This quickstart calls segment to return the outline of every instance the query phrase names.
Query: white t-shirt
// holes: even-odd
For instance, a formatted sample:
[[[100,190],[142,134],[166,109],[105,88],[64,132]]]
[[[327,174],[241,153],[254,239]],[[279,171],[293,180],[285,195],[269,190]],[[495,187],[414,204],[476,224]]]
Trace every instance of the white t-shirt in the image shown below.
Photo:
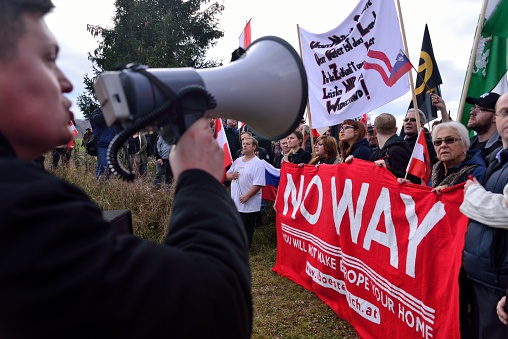
[[[246,202],[243,205],[240,201],[239,197],[249,191],[254,185],[261,186],[265,186],[265,170],[263,165],[258,157],[254,157],[247,161],[243,161],[244,157],[237,158],[227,172],[230,173],[237,171],[240,173],[239,178],[232,181],[230,186],[231,190],[231,196],[235,204],[238,211],[245,213],[257,212],[261,210],[262,191],[260,190]]]

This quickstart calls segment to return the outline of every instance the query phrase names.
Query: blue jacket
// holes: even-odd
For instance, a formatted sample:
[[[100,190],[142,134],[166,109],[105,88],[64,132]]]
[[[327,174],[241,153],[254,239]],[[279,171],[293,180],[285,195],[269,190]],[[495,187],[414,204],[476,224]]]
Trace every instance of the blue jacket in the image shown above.
[[[98,109],[91,113],[90,121],[93,131],[93,136],[96,137],[100,136],[99,140],[96,147],[108,147],[111,142],[117,133],[116,129],[113,126],[109,127],[107,125],[100,109]]]
[[[352,145],[351,153],[350,154],[354,156],[354,158],[360,159],[364,160],[369,161],[371,156],[372,156],[372,148],[371,148],[369,143],[368,143],[367,139],[363,138],[358,141]]]
[[[456,166],[449,168],[447,174],[450,175],[458,171],[465,166],[476,165],[476,166],[471,172],[465,173],[455,180],[454,184],[458,184],[467,181],[469,174],[470,174],[480,182],[484,180],[486,169],[485,161],[483,159],[482,152],[478,150],[470,150],[472,151],[467,151],[467,155],[465,160]],[[432,168],[433,175],[432,177],[433,181],[431,186],[435,187],[440,185],[440,182],[445,179],[444,174],[444,166],[439,160]],[[436,178],[437,182],[433,182]]]
[[[468,227],[463,255],[463,266],[465,271],[469,278],[476,282],[497,290],[504,293],[508,285],[508,230],[490,227],[479,222],[471,219]],[[489,191],[495,193],[503,193],[503,188],[508,182],[508,149],[504,149],[500,154],[504,160],[500,162],[496,160],[489,165],[483,185]]]

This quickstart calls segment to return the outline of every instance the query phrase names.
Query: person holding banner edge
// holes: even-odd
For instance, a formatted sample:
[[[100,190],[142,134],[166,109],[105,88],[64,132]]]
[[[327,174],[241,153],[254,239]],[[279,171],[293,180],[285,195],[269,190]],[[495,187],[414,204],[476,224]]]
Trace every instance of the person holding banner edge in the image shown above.
[[[464,270],[468,277],[472,281],[474,290],[474,319],[473,323],[476,338],[503,338],[507,336],[507,328],[499,321],[496,309],[499,300],[505,295],[508,284],[508,230],[493,227],[474,219],[470,219],[467,231],[463,253],[463,264]],[[488,192],[500,194],[508,182],[508,92],[499,97],[496,104],[496,126],[503,143],[502,149],[495,152],[495,159],[490,163],[482,184]],[[485,206],[477,206],[479,210]]]

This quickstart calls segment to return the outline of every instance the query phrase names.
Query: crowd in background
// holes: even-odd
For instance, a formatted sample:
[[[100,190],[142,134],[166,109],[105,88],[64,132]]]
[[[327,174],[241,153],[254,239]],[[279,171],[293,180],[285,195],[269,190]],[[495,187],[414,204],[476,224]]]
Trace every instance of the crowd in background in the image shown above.
[[[432,130],[428,129],[427,117],[421,110],[409,109],[404,118],[400,133],[395,117],[388,113],[379,114],[373,122],[366,124],[359,119],[344,120],[340,125],[336,136],[331,135],[331,127],[321,135],[314,133],[303,119],[295,130],[282,139],[274,141],[267,140],[258,135],[247,126],[238,127],[238,121],[231,119],[223,120],[223,126],[231,154],[233,163],[228,169],[223,183],[229,190],[243,221],[251,245],[255,228],[262,226],[262,216],[267,204],[261,197],[261,188],[265,185],[263,160],[277,168],[281,168],[284,162],[302,165],[313,165],[347,163],[359,159],[372,162],[387,169],[403,184],[410,182],[431,186],[434,193],[439,194],[448,187],[467,182],[465,203],[470,200],[467,195],[468,191],[477,195],[489,193],[499,200],[498,211],[486,217],[476,209],[464,209],[464,214],[472,217],[464,251],[464,263],[460,273],[460,324],[463,338],[482,338],[493,337],[507,330],[496,317],[496,311],[502,321],[506,321],[506,314],[495,307],[504,295],[508,282],[508,222],[504,218],[494,226],[489,225],[489,220],[505,213],[508,207],[506,203],[508,171],[506,164],[508,138],[504,121],[508,108],[496,114],[496,104],[501,95],[494,93],[487,93],[478,98],[467,98],[467,102],[473,105],[467,127],[450,119],[443,99],[434,94],[432,98],[435,105],[443,112],[441,121],[432,123]],[[169,159],[172,146],[154,132],[148,134],[136,133],[129,139],[124,148],[126,163],[139,176],[147,176],[147,165],[150,158],[155,160],[156,170],[152,186],[156,188],[171,186],[173,179]],[[96,173],[97,178],[108,175],[106,154],[108,145],[116,133],[113,127],[106,127],[100,110],[91,119],[92,129],[88,129],[83,139],[83,145],[93,136],[99,138]],[[419,129],[423,127],[431,168],[431,175],[425,180],[407,172],[407,166],[417,141]],[[485,242],[500,248],[492,253],[491,261],[502,262],[501,266],[489,267],[492,263],[485,262]],[[56,148],[53,152],[53,165],[57,165],[57,156],[66,164],[71,150]],[[209,120],[210,128],[214,128],[213,120]],[[474,136],[470,138],[470,130],[474,131]]]

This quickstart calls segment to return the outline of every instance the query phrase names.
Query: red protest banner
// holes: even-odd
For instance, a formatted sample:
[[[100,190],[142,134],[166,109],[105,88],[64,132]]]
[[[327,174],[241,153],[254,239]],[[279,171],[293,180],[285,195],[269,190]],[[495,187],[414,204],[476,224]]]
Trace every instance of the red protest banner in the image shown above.
[[[462,184],[451,188],[439,195],[432,193],[429,187],[411,184],[399,185],[392,173],[369,162],[356,159],[350,164],[307,166],[300,168],[296,165],[284,163],[281,173],[276,206],[277,212],[277,258],[274,271],[313,292],[335,311],[337,315],[350,323],[363,338],[459,338],[458,311],[458,276],[468,219],[458,210],[463,198]]]

